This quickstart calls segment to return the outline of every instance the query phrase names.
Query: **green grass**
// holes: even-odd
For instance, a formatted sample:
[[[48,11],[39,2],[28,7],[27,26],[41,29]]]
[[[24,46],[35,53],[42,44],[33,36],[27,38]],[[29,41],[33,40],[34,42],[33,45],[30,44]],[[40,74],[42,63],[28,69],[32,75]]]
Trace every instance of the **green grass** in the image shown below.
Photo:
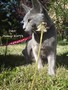
[[[12,46],[8,46],[7,51],[7,56],[5,56],[5,52],[6,48],[5,50],[6,47],[4,46],[2,47],[1,45],[0,50],[0,58],[1,64],[0,71],[1,69],[0,78],[0,90],[30,90],[32,83],[34,77],[33,76],[35,72],[35,63],[27,65],[25,65],[25,60],[22,54],[21,55],[22,49],[26,46],[24,45],[14,45]],[[44,67],[40,72],[37,72],[36,78],[33,90],[68,90],[68,45],[58,45],[57,48],[57,60],[56,64],[57,62],[56,71],[56,76],[54,77],[49,76],[47,72],[48,67],[47,63]],[[6,61],[5,64],[6,62],[6,66],[2,64],[4,64],[3,60],[4,61]],[[9,69],[8,67],[9,65]]]

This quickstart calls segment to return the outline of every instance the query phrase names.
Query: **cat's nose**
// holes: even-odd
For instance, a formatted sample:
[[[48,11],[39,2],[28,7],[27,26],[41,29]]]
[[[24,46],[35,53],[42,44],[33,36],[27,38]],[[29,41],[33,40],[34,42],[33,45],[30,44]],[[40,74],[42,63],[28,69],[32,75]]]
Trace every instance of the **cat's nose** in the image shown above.
[[[20,25],[24,25],[23,19],[20,23],[22,24]]]
[[[27,28],[22,28],[25,30]]]
[[[23,20],[20,22],[21,24],[24,23]]]
[[[22,24],[23,31],[24,29],[25,31],[26,27],[25,29],[24,24]]]

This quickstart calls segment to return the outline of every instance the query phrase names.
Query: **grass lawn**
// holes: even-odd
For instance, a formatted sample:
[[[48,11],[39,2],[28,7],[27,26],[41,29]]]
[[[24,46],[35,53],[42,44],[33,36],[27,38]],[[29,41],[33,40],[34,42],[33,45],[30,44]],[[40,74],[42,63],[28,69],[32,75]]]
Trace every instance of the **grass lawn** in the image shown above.
[[[34,63],[27,65],[25,64],[25,60],[21,52],[22,52],[22,49],[26,46],[24,45],[20,44],[22,45],[17,45],[9,46],[6,48],[5,46],[0,46],[0,90],[31,90],[31,88],[32,82],[34,77],[33,76],[35,72],[35,63]],[[37,72],[36,79],[34,85],[33,90],[68,90],[68,45],[58,45],[57,48],[57,55],[56,70],[56,76],[54,77],[49,76],[47,73],[47,71],[48,65],[46,64],[43,69],[39,72]],[[7,52],[6,51],[7,48]]]

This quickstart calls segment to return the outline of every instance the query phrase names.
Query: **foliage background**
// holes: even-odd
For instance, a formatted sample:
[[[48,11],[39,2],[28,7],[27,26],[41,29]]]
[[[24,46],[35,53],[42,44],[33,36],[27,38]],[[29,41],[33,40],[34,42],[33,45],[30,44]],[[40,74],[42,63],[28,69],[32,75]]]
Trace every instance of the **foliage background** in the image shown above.
[[[22,3],[24,3],[29,6],[31,7],[31,0],[0,0],[0,35],[7,34],[9,34],[9,31],[12,30],[16,30],[16,33],[14,34],[23,34],[24,36],[24,30],[22,30],[22,26],[21,23],[20,23],[23,18],[23,17],[25,14],[23,8],[21,6]],[[63,30],[65,33],[66,34],[68,34],[68,0],[42,0],[43,3],[42,3],[48,11],[50,14],[50,15],[54,22],[56,26],[58,32],[61,33],[62,33]]]

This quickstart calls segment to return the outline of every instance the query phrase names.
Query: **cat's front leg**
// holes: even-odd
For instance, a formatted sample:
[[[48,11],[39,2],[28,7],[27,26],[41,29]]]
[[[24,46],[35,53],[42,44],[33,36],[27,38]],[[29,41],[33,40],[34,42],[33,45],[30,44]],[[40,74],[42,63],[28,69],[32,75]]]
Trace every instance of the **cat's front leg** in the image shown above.
[[[38,45],[33,45],[32,49],[35,60],[38,65],[38,70],[42,69],[43,66],[42,61],[40,56],[38,61]]]

